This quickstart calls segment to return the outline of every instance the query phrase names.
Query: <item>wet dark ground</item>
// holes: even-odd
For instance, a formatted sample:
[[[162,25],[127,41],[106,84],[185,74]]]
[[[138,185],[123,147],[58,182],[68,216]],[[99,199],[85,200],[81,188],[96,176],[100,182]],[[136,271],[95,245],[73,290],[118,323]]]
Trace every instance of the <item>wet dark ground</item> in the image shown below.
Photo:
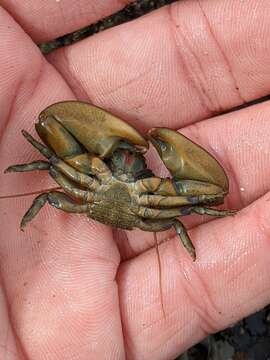
[[[72,44],[85,38],[92,35],[109,28],[129,21],[137,18],[149,12],[159,8],[165,5],[171,4],[177,0],[140,0],[134,2],[126,7],[120,11],[94,24],[92,24],[70,34],[65,35],[59,38],[49,42],[40,45],[41,49],[44,53],[48,53],[57,48],[68,45]]]
[[[264,309],[242,320],[234,326],[216,334],[208,336],[205,340],[189,349],[188,351],[178,357],[177,360],[270,360],[270,305]],[[41,50],[46,54],[60,47],[69,45],[101,31],[105,30],[109,28],[134,19],[160,7],[174,2],[176,0],[158,0],[154,1],[146,0],[141,0],[133,3],[117,13],[102,20],[95,24],[92,24],[71,34],[68,34],[45,44],[40,45]],[[270,96],[266,97],[241,106],[242,107],[267,100]]]
[[[184,354],[180,356],[177,360],[270,360],[270,306],[267,306],[266,308],[242,320],[234,326],[216,334],[208,336],[204,341],[192,347]]]

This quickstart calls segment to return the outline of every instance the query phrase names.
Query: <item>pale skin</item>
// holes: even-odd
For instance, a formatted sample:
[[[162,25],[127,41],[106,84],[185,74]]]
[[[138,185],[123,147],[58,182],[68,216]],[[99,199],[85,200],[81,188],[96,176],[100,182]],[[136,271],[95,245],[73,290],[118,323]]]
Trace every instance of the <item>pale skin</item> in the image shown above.
[[[226,208],[239,209],[237,216],[222,219],[194,216],[186,218],[184,222],[196,247],[197,259],[194,263],[180,243],[174,231],[158,233],[161,254],[162,288],[165,316],[162,312],[159,283],[159,270],[153,234],[137,230],[119,233],[84,216],[64,214],[47,205],[22,233],[19,229],[20,219],[31,203],[31,197],[1,200],[0,283],[0,357],[4,359],[172,359],[208,334],[225,328],[270,302],[269,252],[270,230],[270,142],[270,106],[268,102],[220,116],[221,112],[268,94],[270,90],[269,40],[270,5],[268,0],[233,1],[183,1],[161,9],[145,17],[105,32],[44,58],[34,43],[62,35],[110,14],[123,5],[123,1],[104,1],[99,6],[96,1],[70,0],[56,2],[0,0],[0,69],[1,147],[0,170],[1,195],[20,193],[56,186],[45,172],[4,175],[2,170],[12,164],[32,161],[41,157],[20,134],[22,127],[34,135],[34,123],[39,112],[49,105],[58,101],[78,99],[94,103],[111,111],[143,131],[153,126],[165,126],[178,129],[212,153],[224,165],[230,181],[230,193],[226,200]],[[151,168],[161,175],[165,174],[158,156],[152,153],[148,157]]]

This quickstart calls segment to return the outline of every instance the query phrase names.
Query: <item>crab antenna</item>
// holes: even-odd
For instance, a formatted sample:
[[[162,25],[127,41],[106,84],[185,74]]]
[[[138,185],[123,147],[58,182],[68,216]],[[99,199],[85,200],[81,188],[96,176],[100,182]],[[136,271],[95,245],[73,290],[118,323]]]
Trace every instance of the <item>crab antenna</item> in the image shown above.
[[[53,187],[55,188],[50,188],[44,189],[37,191],[26,193],[21,193],[12,195],[0,196],[0,200],[4,199],[15,198],[20,197],[29,196],[42,193],[45,192],[53,191],[61,189],[61,187]]]

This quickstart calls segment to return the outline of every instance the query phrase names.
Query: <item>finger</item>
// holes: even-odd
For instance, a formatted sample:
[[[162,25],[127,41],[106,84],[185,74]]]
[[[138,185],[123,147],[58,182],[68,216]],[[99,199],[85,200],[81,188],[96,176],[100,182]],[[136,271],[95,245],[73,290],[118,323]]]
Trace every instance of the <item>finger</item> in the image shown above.
[[[6,300],[4,290],[2,286],[2,282],[1,281],[0,290],[0,316],[1,320],[0,337],[0,352],[1,358],[9,360],[19,360],[24,359],[22,352],[19,345],[15,339],[13,330],[10,322]]]
[[[31,161],[38,156],[30,146],[26,145],[25,139],[21,135],[21,129],[27,129],[32,131],[35,122],[36,122],[39,112],[50,104],[65,98],[70,99],[75,99],[72,92],[52,66],[46,62],[38,49],[8,14],[8,13],[0,7],[0,67],[1,71],[0,86],[0,97],[1,119],[0,128],[1,142],[0,147],[1,153],[6,155],[0,158],[1,195],[7,195],[11,193],[33,191],[52,184],[48,179],[44,181],[44,174],[37,176],[37,182],[33,185],[33,178],[31,174],[28,174],[19,182],[17,176],[10,176],[9,179],[3,174],[4,169],[10,164]],[[14,144],[19,151],[14,151]]]
[[[4,279],[7,300],[12,306],[11,317],[13,326],[24,350],[30,358],[38,358],[42,353],[47,354],[50,350],[52,359],[58,359],[60,353],[65,358],[75,358],[80,353],[81,358],[88,359],[109,352],[113,359],[123,358],[124,351],[118,297],[118,287],[114,280],[119,263],[119,255],[111,236],[110,229],[94,222],[88,223],[84,217],[74,217],[53,213],[47,207],[39,215],[36,221],[23,232],[19,232],[17,226],[3,226],[1,230],[3,238],[9,241],[2,241],[0,249],[1,275]],[[14,219],[12,211],[4,215],[1,208],[1,216],[8,224],[12,224]],[[15,203],[20,210],[20,203]],[[33,329],[39,329],[38,333]]]
[[[247,9],[245,2],[231,0],[214,2],[207,0],[202,2],[196,1],[179,1],[132,22],[116,27],[68,48],[62,49],[49,57],[76,91],[78,98],[88,100],[113,112],[144,130],[154,126],[168,126],[177,129],[201,119],[206,118],[269,93],[270,75],[269,66],[270,37],[269,16],[270,4],[266,1],[251,0]]]
[[[94,23],[103,18],[119,10],[126,5],[133,1],[131,0],[115,0],[95,1],[79,0],[75,2],[71,0],[63,1],[59,0],[53,1],[30,0],[19,2],[15,0],[1,0],[0,3],[37,43],[56,38],[79,29],[89,24]]]
[[[24,232],[19,232],[19,222],[24,212],[29,208],[31,200],[27,197],[23,198],[1,200],[0,215],[2,220],[1,227],[0,256],[1,272],[0,276],[9,306],[9,316],[26,358],[35,358],[46,357],[49,352],[51,359],[80,357],[81,359],[98,358],[108,352],[113,359],[124,358],[124,353],[118,298],[117,284],[114,280],[119,262],[119,254],[113,241],[110,228],[93,222],[88,222],[85,217],[73,218],[46,205]],[[0,81],[1,117],[3,121],[0,152],[4,155],[0,157],[1,180],[1,195],[36,189],[41,189],[49,181],[44,179],[44,174],[24,174],[7,177],[2,173],[7,163],[24,162],[37,156],[32,147],[27,145],[20,134],[21,128],[32,129],[38,113],[48,105],[64,98],[73,98],[72,92],[59,75],[41,56],[37,48],[8,14],[0,7],[0,64],[1,74]]]
[[[156,359],[172,359],[189,347],[210,333],[214,333],[233,324],[245,316],[259,309],[268,304],[270,299],[269,258],[269,224],[270,206],[269,193],[233,218],[226,218],[210,224],[204,224],[192,232],[192,236],[195,240],[198,256],[197,261],[193,262],[180,246],[178,239],[165,243],[160,248],[162,263],[162,288],[165,311],[165,318],[161,312],[158,266],[155,249],[123,264],[119,273],[119,281],[124,331],[130,358],[140,359],[149,354]]]
[[[247,206],[270,190],[270,185],[269,181],[270,173],[270,154],[269,131],[270,102],[266,102],[242,110],[200,122],[182,129],[181,132],[200,145],[209,152],[218,160],[225,170],[229,179],[230,186],[229,193],[225,198],[225,203],[222,208],[229,209],[241,209]],[[124,234],[122,232],[120,237],[116,237],[123,258],[129,258],[148,249],[154,245],[154,241],[153,234],[137,230]],[[168,177],[168,172],[162,164],[160,158],[156,153],[151,153],[148,165],[154,172],[162,177]],[[209,221],[215,221],[214,217],[194,215],[180,218],[188,229],[190,229],[202,223]],[[159,241],[161,242],[175,235],[175,231],[172,228],[169,232],[163,232],[159,234]]]

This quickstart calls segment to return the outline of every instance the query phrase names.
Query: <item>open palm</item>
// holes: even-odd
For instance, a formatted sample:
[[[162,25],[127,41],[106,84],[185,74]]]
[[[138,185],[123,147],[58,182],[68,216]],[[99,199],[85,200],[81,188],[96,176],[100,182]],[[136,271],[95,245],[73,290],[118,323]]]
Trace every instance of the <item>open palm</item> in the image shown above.
[[[33,1],[0,0],[0,67],[1,195],[45,189],[55,185],[45,172],[3,175],[3,171],[9,164],[28,162],[41,157],[19,133],[22,128],[33,133],[33,125],[42,109],[58,101],[78,99],[96,104],[119,116],[143,132],[153,126],[165,126],[178,129],[211,152],[223,164],[230,180],[230,194],[225,207],[241,209],[234,218],[215,219],[191,217],[185,221],[196,248],[197,262],[193,263],[173,231],[159,233],[162,270],[162,288],[165,318],[161,306],[158,265],[153,234],[141,231],[119,232],[79,215],[69,215],[46,206],[23,232],[19,232],[19,221],[31,202],[29,197],[1,200],[0,283],[0,357],[6,359],[171,359],[209,333],[216,332],[268,303],[270,299],[270,258],[269,253],[270,235],[270,154],[270,106],[268,102],[231,113],[213,117],[236,106],[267,94],[270,89],[269,41],[270,5],[268,0],[235,1],[231,0],[177,2],[140,19],[112,29],[74,45],[60,50],[44,59],[35,43],[67,33],[107,15],[117,9],[121,1]],[[151,152],[148,157],[150,166],[157,173],[164,175],[159,158]]]

